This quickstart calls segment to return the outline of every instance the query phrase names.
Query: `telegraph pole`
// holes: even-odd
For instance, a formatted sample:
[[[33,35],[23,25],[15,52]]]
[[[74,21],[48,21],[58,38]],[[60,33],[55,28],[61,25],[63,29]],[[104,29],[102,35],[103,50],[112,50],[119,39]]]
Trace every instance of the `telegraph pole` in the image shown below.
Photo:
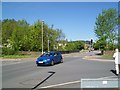
[[[43,53],[43,29],[44,21],[42,19],[42,55]]]
[[[47,35],[48,37],[48,53],[49,51],[49,35]]]

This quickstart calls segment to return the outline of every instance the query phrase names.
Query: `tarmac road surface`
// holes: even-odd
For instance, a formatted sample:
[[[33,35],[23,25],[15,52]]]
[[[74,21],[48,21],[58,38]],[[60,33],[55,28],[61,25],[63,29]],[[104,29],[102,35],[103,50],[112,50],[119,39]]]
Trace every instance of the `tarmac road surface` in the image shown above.
[[[110,71],[113,70],[114,70],[114,62],[106,62],[91,60],[86,60],[82,59],[84,56],[89,55],[94,55],[94,52],[90,52],[82,54],[78,53],[75,53],[64,56],[64,63],[57,64],[53,66],[37,66],[35,62],[35,60],[28,60],[16,62],[15,61],[12,65],[11,61],[9,65],[9,60],[6,65],[3,60],[3,64],[4,63],[2,67],[2,84],[3,88],[32,88],[39,84],[40,82],[50,75],[49,71],[53,71],[56,73],[53,75],[46,81],[37,87],[35,88],[80,88],[80,80],[83,78],[97,78],[112,77],[116,77],[116,75]]]

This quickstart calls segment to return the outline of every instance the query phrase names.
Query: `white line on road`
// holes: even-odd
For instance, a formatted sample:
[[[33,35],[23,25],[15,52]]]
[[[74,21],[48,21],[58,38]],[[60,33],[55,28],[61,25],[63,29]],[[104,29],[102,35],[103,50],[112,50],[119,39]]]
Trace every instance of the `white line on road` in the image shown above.
[[[52,85],[41,87],[42,88],[49,88],[61,86],[72,84],[79,83],[82,81],[71,81],[73,82],[69,82],[58,84]],[[114,78],[116,76],[109,76],[105,77],[97,78],[97,80],[101,79],[110,78]],[[93,77],[93,79],[94,79],[94,78]]]
[[[50,88],[60,86],[71,84],[80,83],[80,81],[74,81],[72,82],[63,83],[59,84],[53,85],[42,87],[40,88]]]

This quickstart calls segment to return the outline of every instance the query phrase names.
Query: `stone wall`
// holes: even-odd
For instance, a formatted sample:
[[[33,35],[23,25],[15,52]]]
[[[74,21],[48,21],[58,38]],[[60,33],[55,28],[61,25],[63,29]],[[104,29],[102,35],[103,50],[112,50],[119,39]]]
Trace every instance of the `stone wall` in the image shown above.
[[[104,55],[113,55],[115,51],[111,50],[113,51],[104,51]]]
[[[28,55],[37,56],[43,54],[41,52],[37,52],[25,51],[20,51],[19,54],[22,55]]]

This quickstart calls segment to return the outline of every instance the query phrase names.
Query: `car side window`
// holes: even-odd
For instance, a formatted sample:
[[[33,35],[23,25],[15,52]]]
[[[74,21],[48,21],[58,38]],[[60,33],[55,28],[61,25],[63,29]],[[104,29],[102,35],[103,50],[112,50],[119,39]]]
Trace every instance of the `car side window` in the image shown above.
[[[57,57],[58,56],[61,54],[57,53]]]
[[[54,56],[57,56],[57,53],[54,53]]]
[[[50,52],[50,56],[53,56],[52,52],[51,54]]]

